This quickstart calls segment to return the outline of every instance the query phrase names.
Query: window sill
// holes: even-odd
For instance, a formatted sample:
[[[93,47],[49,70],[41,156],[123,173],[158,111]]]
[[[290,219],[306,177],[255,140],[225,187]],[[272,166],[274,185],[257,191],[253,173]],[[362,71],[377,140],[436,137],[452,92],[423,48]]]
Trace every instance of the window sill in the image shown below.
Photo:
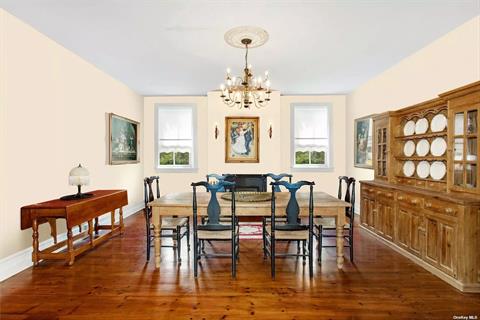
[[[291,170],[293,172],[334,172],[334,167],[292,167]]]
[[[190,168],[179,167],[163,168],[158,168],[158,166],[155,170],[156,172],[171,173],[180,173],[178,172],[185,173],[196,173],[198,172],[198,168],[194,167]]]

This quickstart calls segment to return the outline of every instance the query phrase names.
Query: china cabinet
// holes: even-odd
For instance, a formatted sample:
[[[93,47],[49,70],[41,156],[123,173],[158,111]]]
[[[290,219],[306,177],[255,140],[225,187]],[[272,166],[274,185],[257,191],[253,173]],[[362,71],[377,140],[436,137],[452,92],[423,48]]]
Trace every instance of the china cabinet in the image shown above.
[[[378,115],[373,118],[374,138],[373,136],[374,181],[361,181],[361,226],[377,236],[394,249],[405,255],[460,290],[468,292],[480,292],[480,176],[478,154],[480,147],[479,130],[480,116],[480,81],[442,94],[437,98],[408,107]]]

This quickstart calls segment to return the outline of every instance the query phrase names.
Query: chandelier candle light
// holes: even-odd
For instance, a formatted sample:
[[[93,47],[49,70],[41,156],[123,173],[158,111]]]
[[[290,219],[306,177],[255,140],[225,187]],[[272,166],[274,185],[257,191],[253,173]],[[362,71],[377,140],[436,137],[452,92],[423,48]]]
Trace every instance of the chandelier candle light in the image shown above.
[[[227,72],[225,82],[220,85],[221,94],[220,96],[225,104],[230,107],[236,106],[239,108],[250,108],[253,104],[258,108],[267,106],[270,100],[270,96],[271,92],[269,74],[266,70],[264,77],[254,77],[252,67],[248,62],[248,56],[249,48],[255,48],[264,44],[268,39],[268,33],[264,30],[257,27],[243,26],[229,30],[225,35],[225,41],[232,46],[238,48],[245,48],[245,66],[241,77],[232,76],[230,68],[227,68]]]

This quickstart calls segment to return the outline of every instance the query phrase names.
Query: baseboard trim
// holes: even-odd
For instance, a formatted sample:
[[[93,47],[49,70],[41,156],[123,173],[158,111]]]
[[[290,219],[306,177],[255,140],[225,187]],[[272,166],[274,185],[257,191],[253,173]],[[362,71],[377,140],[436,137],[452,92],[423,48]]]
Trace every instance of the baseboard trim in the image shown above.
[[[33,265],[32,260],[32,248],[29,247],[4,258],[0,260],[0,282],[1,282],[30,267]],[[123,216],[126,218],[143,209],[144,203],[143,202],[130,205],[125,207],[123,211],[124,212]],[[40,251],[52,245],[54,239],[50,238],[39,244]],[[110,224],[110,216],[105,215],[99,219],[99,224]],[[58,242],[62,241],[66,239],[66,233],[62,233],[57,236]],[[78,227],[73,230],[74,235],[79,233]],[[116,221],[118,221],[118,215],[117,213]],[[85,224],[82,229],[86,228]]]
[[[454,278],[447,275],[442,272],[416,256],[406,251],[395,244],[383,238],[371,230],[362,225],[358,225],[363,229],[387,246],[391,248],[395,251],[408,258],[452,286],[462,292],[471,293],[480,293],[480,285],[472,284],[464,284]]]

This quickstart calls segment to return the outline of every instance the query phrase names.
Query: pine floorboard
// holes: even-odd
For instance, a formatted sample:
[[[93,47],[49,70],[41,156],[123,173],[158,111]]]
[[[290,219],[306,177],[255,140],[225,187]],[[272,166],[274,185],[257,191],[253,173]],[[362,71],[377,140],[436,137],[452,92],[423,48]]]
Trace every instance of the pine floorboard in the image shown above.
[[[355,264],[346,257],[343,271],[336,270],[335,248],[324,249],[322,265],[314,264],[315,274],[313,279],[308,278],[308,268],[301,259],[282,258],[277,261],[277,277],[273,281],[270,276],[270,263],[262,259],[261,240],[241,240],[237,280],[230,277],[230,260],[226,258],[210,258],[202,261],[198,278],[194,279],[192,263],[186,250],[185,241],[182,250],[182,264],[178,266],[171,248],[163,248],[161,270],[155,270],[153,258],[146,264],[144,240],[145,231],[143,214],[140,212],[126,219],[126,231],[124,235],[115,237],[98,247],[78,257],[73,266],[68,267],[59,261],[44,261],[37,267],[28,269],[0,283],[0,319],[222,319],[453,319],[454,315],[475,315],[480,317],[480,294],[468,294],[462,293],[406,258],[389,248],[360,228],[355,229]],[[211,250],[220,251],[228,247],[217,243]]]

